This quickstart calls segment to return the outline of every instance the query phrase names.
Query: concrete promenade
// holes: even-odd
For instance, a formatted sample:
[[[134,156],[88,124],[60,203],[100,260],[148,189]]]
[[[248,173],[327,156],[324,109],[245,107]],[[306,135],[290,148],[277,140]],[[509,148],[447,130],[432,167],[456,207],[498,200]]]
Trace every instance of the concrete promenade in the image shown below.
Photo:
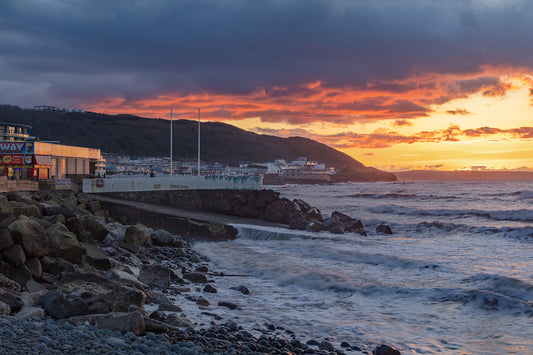
[[[174,233],[182,233],[184,237],[200,239],[216,240],[231,239],[231,238],[220,235],[211,236],[205,235],[204,231],[192,230],[186,227],[187,224],[197,226],[203,223],[208,225],[207,230],[211,231],[217,228],[212,227],[214,224],[223,226],[227,229],[233,230],[234,238],[237,231],[230,225],[235,224],[243,224],[259,226],[288,228],[287,225],[251,218],[227,215],[204,211],[185,209],[171,206],[159,205],[142,202],[123,200],[95,194],[91,194],[92,198],[99,201],[110,210],[124,216],[129,214],[131,217],[130,224],[136,224],[135,219],[141,219],[137,222],[143,223],[152,228],[164,228]],[[200,235],[193,235],[196,233]]]

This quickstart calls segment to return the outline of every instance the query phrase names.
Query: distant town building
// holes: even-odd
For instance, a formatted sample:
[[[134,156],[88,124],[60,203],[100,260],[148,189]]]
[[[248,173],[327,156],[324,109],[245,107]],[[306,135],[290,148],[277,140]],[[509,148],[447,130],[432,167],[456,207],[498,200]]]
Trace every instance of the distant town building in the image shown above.
[[[34,106],[33,108],[34,110],[43,111],[66,112],[85,112],[84,110],[78,109],[71,109],[63,108],[52,106],[41,105],[39,106]]]
[[[71,146],[47,142],[41,142],[32,136],[31,126],[19,124],[0,122],[0,169],[4,169],[2,174],[10,179],[23,180],[32,180],[56,178],[94,176],[96,169],[96,163],[100,158],[100,149]]]

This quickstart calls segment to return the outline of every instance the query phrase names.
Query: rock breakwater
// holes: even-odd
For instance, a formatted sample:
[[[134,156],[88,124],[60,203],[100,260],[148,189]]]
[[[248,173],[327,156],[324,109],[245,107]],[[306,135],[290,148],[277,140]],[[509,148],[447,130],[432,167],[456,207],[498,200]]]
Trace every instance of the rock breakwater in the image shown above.
[[[87,353],[232,354],[336,354],[362,351],[368,353],[363,346],[353,346],[343,341],[339,349],[326,339],[303,340],[279,325],[262,324],[251,330],[244,329],[232,319],[225,319],[216,313],[216,306],[231,310],[239,309],[239,297],[244,297],[251,292],[244,284],[235,289],[234,297],[213,306],[208,296],[218,292],[213,276],[225,276],[210,269],[208,261],[191,249],[191,242],[164,230],[151,230],[142,224],[124,225],[113,220],[110,212],[101,208],[101,204],[87,195],[68,192],[18,193],[0,194],[0,335],[2,351],[8,354],[33,353]],[[183,313],[186,302],[205,309],[205,314],[212,319],[208,324],[200,324]],[[319,211],[312,211],[313,219],[319,218]],[[345,217],[336,214],[335,220],[341,222]]]

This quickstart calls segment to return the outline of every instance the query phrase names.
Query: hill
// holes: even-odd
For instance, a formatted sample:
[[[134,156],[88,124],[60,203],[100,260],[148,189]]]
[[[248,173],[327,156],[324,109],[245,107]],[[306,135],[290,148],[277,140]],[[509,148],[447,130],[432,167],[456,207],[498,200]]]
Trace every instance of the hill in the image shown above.
[[[169,156],[169,133],[170,125],[169,120],[144,118],[131,115],[109,115],[90,112],[56,112],[40,111],[7,105],[0,105],[0,121],[32,125],[33,134],[41,140],[60,140],[63,144],[99,148],[104,152],[135,156]],[[291,161],[301,156],[306,156],[310,160],[316,160],[336,168],[338,172],[335,177],[335,181],[393,181],[397,178],[392,174],[365,166],[351,157],[330,147],[310,139],[299,137],[284,138],[267,135],[261,135],[246,131],[228,124],[213,122],[201,122],[201,154],[202,160],[222,163],[235,166],[242,162],[264,162],[282,158]],[[197,155],[197,122],[188,120],[173,120],[173,156],[177,158],[189,158],[194,159]]]

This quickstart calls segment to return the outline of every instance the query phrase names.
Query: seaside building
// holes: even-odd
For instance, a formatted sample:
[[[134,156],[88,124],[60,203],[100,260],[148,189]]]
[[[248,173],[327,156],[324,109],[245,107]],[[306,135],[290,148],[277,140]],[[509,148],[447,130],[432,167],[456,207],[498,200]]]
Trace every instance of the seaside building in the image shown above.
[[[57,178],[94,176],[96,171],[96,164],[101,158],[99,149],[71,146],[48,142],[42,142],[33,137],[31,126],[20,124],[0,122],[0,163],[4,176],[11,180],[37,180]]]
[[[265,183],[270,184],[293,182],[300,182],[304,183],[309,182],[327,182],[331,180],[331,176],[336,173],[334,168],[326,168],[325,164],[314,161],[308,161],[306,157],[298,157],[297,159],[289,163],[288,163],[283,159],[278,159],[273,162],[267,163],[267,169],[265,177]]]

